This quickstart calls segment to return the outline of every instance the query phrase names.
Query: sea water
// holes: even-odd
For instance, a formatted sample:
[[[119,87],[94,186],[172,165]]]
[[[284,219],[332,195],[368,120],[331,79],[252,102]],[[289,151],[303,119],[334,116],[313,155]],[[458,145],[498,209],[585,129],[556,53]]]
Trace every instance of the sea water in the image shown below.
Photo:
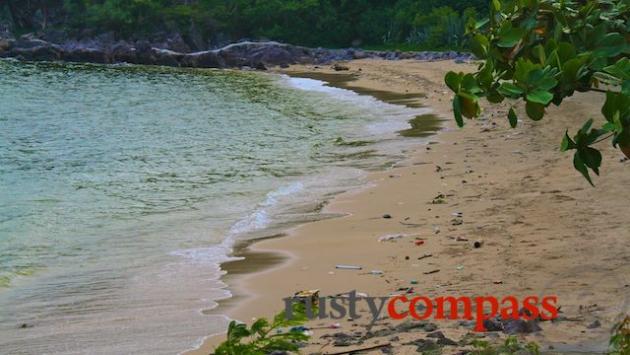
[[[367,170],[387,168],[401,159],[401,152],[410,142],[395,132],[409,127],[407,120],[426,111],[388,104],[347,90],[331,88],[321,81],[245,71],[47,63],[0,62],[0,354],[78,353],[103,354],[141,353],[174,354],[195,346],[205,336],[225,330],[227,318],[202,312],[216,306],[216,301],[231,295],[221,280],[220,263],[229,259],[234,240],[262,236],[298,222],[317,218],[322,203],[336,193],[362,185]]]

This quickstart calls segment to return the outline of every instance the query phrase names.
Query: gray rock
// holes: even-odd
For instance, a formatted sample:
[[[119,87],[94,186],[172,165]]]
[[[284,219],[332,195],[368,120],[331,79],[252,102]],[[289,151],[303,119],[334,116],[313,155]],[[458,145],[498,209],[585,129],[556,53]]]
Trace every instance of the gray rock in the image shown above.
[[[57,46],[45,42],[46,44],[39,46],[32,46],[22,47],[15,45],[12,48],[8,53],[12,57],[18,57],[22,58],[26,60],[35,61],[51,61],[60,60],[62,56],[61,53],[62,53],[61,49]]]
[[[109,52],[109,61],[113,63],[122,63],[120,62],[129,63],[137,63],[137,58],[136,49],[128,43],[124,41],[120,41],[110,47]]]
[[[483,321],[483,325],[486,330],[492,332],[497,331],[501,331],[503,330],[503,326],[499,319],[494,318],[496,319],[487,319]]]
[[[64,50],[62,53],[62,60],[70,62],[78,62],[101,63],[107,63],[108,59],[106,54],[103,50],[95,48],[78,48],[71,50]]]
[[[595,320],[595,321],[591,323],[588,325],[587,326],[588,329],[593,329],[601,327],[601,322],[599,320]]]
[[[427,333],[427,337],[432,338],[445,338],[445,335],[440,331],[435,331],[428,334]]]
[[[504,333],[513,335],[514,334],[526,334],[536,332],[542,330],[538,324],[538,322],[534,320],[529,320],[529,321],[521,319],[516,320],[514,319],[502,320],[503,331]]]

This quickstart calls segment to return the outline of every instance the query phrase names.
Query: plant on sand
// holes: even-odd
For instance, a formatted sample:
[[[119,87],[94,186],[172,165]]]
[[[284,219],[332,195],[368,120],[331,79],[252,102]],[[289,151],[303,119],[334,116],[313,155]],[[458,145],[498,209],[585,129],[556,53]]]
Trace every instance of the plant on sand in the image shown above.
[[[610,340],[609,355],[625,355],[630,354],[630,316],[626,316],[623,320],[616,325],[613,331],[613,334]]]
[[[498,103],[506,99],[513,100],[507,117],[512,128],[517,125],[518,119],[513,103],[519,100],[525,101],[525,113],[531,119],[537,121],[543,118],[546,109],[550,104],[559,105],[575,92],[596,91],[602,95],[603,106],[601,110],[606,122],[598,128],[593,128],[593,120],[589,119],[572,138],[566,131],[561,146],[562,151],[575,150],[573,162],[575,168],[593,185],[588,169],[598,175],[603,155],[592,145],[612,137],[612,144],[630,157],[630,61],[628,57],[630,50],[630,0],[491,0],[489,19],[468,23],[467,32],[471,38],[470,48],[479,59],[484,60],[475,73],[469,74],[450,72],[445,75],[446,85],[454,92],[453,107],[456,122],[460,127],[464,125],[463,117],[474,118],[480,115],[479,99],[485,97],[490,103]]]
[[[470,354],[477,355],[509,355],[518,353],[521,354],[527,354],[536,355],[540,354],[539,348],[537,344],[532,342],[525,344],[520,343],[516,337],[512,336],[506,338],[504,343],[498,346],[491,345],[488,341],[478,340],[473,342],[474,349]]]
[[[277,351],[294,352],[299,349],[299,343],[303,342],[309,339],[309,337],[302,328],[296,327],[303,324],[308,320],[305,309],[304,304],[294,304],[291,319],[287,319],[286,315],[284,311],[276,315],[271,322],[264,318],[259,318],[249,327],[245,324],[231,321],[228,327],[227,335],[227,339],[216,348],[214,352],[215,355],[265,355]],[[288,327],[291,329],[283,330]]]

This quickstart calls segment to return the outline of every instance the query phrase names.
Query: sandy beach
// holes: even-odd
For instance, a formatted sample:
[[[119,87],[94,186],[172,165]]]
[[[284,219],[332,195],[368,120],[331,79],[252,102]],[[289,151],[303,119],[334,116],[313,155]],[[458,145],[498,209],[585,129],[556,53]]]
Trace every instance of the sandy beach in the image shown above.
[[[481,120],[469,121],[463,129],[456,128],[451,111],[451,92],[444,86],[443,77],[448,70],[473,71],[476,65],[451,62],[387,61],[369,59],[348,62],[349,71],[336,72],[327,67],[293,66],[282,71],[289,74],[310,73],[316,77],[352,74],[353,80],[342,83],[348,89],[408,95],[406,103],[427,106],[441,121],[443,129],[413,151],[403,152],[408,158],[391,170],[373,173],[364,189],[337,195],[322,211],[344,216],[305,224],[282,235],[256,242],[239,251],[247,259],[223,266],[227,271],[226,282],[236,295],[214,311],[248,323],[255,317],[270,317],[284,308],[283,299],[300,290],[318,289],[325,297],[354,290],[373,296],[389,296],[401,288],[414,287],[413,294],[428,296],[528,296],[557,295],[561,313],[557,321],[538,323],[542,330],[517,336],[541,344],[543,349],[561,352],[597,352],[605,349],[611,327],[621,314],[627,313],[630,290],[630,221],[627,217],[630,207],[630,162],[622,160],[622,153],[605,142],[598,144],[604,156],[601,177],[595,177],[595,189],[572,168],[572,155],[558,151],[565,130],[575,131],[588,117],[603,120],[599,111],[605,97],[598,93],[576,94],[558,107],[549,107],[547,116],[537,123],[527,119],[522,106],[517,104],[518,128],[511,129],[506,119],[509,103],[493,106],[485,104]],[[389,343],[394,354],[414,353],[430,331],[418,328],[408,331],[381,331],[394,329],[401,322],[388,319],[378,322],[366,337],[368,316],[359,319],[313,320],[306,325],[316,329],[304,353],[330,353]],[[492,340],[507,337],[503,332],[475,333],[467,322],[430,320],[454,345],[444,345],[443,353],[455,353],[469,347],[466,340],[476,336]],[[216,335],[192,354],[208,354],[224,337]],[[336,332],[362,339],[347,346],[335,346]],[[338,264],[362,266],[360,271],[335,269]],[[378,238],[390,235],[398,237],[384,242]],[[339,322],[339,329],[328,329],[331,324]],[[380,270],[383,274],[373,275],[370,270]]]

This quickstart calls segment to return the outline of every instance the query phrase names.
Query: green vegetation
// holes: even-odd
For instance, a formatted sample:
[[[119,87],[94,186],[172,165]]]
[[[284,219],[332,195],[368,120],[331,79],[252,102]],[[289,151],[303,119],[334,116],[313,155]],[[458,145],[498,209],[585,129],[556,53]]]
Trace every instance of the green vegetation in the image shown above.
[[[625,355],[630,354],[630,316],[626,316],[623,320],[616,325],[613,330],[613,334],[610,341],[609,355]]]
[[[506,1],[492,0],[489,19],[468,24],[468,32],[472,38],[470,47],[476,56],[484,60],[477,72],[470,74],[450,72],[444,77],[447,84],[456,94],[453,101],[454,115],[458,125],[463,126],[463,117],[472,118],[480,115],[479,99],[484,96],[490,103],[497,103],[507,99],[525,102],[526,116],[535,121],[543,118],[546,108],[551,104],[560,105],[564,99],[575,92],[594,91],[600,92],[604,103],[601,111],[607,122],[599,128],[592,128],[593,120],[588,120],[573,137],[566,133],[561,145],[561,151],[574,150],[574,167],[592,184],[589,169],[598,174],[603,156],[593,145],[607,138],[612,138],[612,144],[621,148],[626,155],[630,155],[630,63],[628,59],[630,31],[630,0],[587,0],[583,1],[527,0],[514,0]],[[518,120],[513,106],[507,115],[511,126],[516,127]]]
[[[305,334],[305,331],[296,326],[304,324],[308,320],[304,304],[300,303],[294,303],[292,315],[290,321],[285,315],[284,311],[275,316],[271,324],[267,319],[263,318],[258,319],[248,328],[245,324],[234,321],[230,322],[227,333],[227,339],[215,349],[214,355],[264,355],[272,353],[274,351],[286,351],[297,352],[299,348],[299,343],[309,339],[309,335]]]
[[[255,39],[270,39],[299,45],[333,47],[347,47],[353,45],[369,48],[395,49],[461,49],[464,45],[464,25],[469,19],[487,11],[487,0],[315,0],[273,0],[265,1],[243,0],[8,0],[0,3],[0,13],[11,19],[16,32],[34,31],[53,28],[67,31],[76,35],[89,30],[94,34],[113,32],[120,38],[149,36],[159,33],[179,33],[190,42],[198,42],[219,44],[246,38]]]
[[[487,341],[477,340],[473,342],[474,349],[471,353],[474,355],[500,355],[523,354],[537,355],[540,354],[539,348],[537,344],[532,342],[525,344],[520,343],[516,337],[511,336],[506,339],[504,343],[498,346],[494,346]]]

